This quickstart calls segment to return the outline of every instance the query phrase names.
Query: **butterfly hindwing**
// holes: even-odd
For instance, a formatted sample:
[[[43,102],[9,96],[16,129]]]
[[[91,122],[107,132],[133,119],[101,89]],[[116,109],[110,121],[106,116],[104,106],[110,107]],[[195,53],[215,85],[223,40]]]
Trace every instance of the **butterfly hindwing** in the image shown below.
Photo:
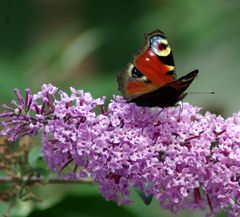
[[[156,90],[137,97],[130,100],[129,102],[133,102],[137,104],[138,106],[153,107],[157,106],[160,107],[167,107],[175,105],[177,102],[186,96],[186,92],[185,94],[183,93],[189,86],[197,75],[198,74],[198,70],[194,70],[186,75],[168,84],[161,87]]]

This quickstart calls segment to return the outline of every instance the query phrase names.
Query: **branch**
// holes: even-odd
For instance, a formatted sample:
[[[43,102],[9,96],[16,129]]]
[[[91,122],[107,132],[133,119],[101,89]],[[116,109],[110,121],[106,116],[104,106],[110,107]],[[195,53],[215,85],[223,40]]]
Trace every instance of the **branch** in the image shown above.
[[[21,181],[31,183],[36,183],[53,184],[92,184],[92,180],[91,179],[73,180],[67,180],[63,178],[53,177],[51,177],[48,179],[41,177],[32,177],[29,181],[29,177],[23,177],[21,180]],[[9,177],[5,176],[1,176],[3,177],[0,177],[0,184],[13,183],[20,180],[21,179],[16,179]]]

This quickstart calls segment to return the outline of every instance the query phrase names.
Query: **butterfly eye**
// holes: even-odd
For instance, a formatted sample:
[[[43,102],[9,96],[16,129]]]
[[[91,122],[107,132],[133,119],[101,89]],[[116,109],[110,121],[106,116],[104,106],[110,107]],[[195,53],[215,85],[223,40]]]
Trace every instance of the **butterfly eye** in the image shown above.
[[[144,75],[135,67],[133,67],[131,73],[134,78],[140,78]]]

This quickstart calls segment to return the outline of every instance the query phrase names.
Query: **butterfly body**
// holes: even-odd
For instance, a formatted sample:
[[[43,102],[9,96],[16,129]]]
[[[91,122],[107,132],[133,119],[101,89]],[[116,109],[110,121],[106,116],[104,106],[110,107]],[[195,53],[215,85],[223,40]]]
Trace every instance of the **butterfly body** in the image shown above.
[[[146,44],[140,53],[135,57],[133,62],[129,64],[127,70],[121,72],[118,76],[119,90],[123,93],[123,97],[130,102],[134,102],[139,106],[152,107],[156,106],[161,107],[166,107],[175,105],[180,100],[186,96],[186,93],[183,93],[188,87],[197,75],[198,69],[178,79],[176,79],[175,67],[173,59],[172,52],[165,35],[159,30],[158,30],[146,35]]]

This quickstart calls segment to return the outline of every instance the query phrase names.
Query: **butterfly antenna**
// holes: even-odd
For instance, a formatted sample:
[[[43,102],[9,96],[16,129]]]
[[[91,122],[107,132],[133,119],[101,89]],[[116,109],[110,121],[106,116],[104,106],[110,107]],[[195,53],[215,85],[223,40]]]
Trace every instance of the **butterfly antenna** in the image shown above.
[[[209,91],[207,92],[187,92],[187,94],[211,94],[209,95],[215,94],[215,91]]]

